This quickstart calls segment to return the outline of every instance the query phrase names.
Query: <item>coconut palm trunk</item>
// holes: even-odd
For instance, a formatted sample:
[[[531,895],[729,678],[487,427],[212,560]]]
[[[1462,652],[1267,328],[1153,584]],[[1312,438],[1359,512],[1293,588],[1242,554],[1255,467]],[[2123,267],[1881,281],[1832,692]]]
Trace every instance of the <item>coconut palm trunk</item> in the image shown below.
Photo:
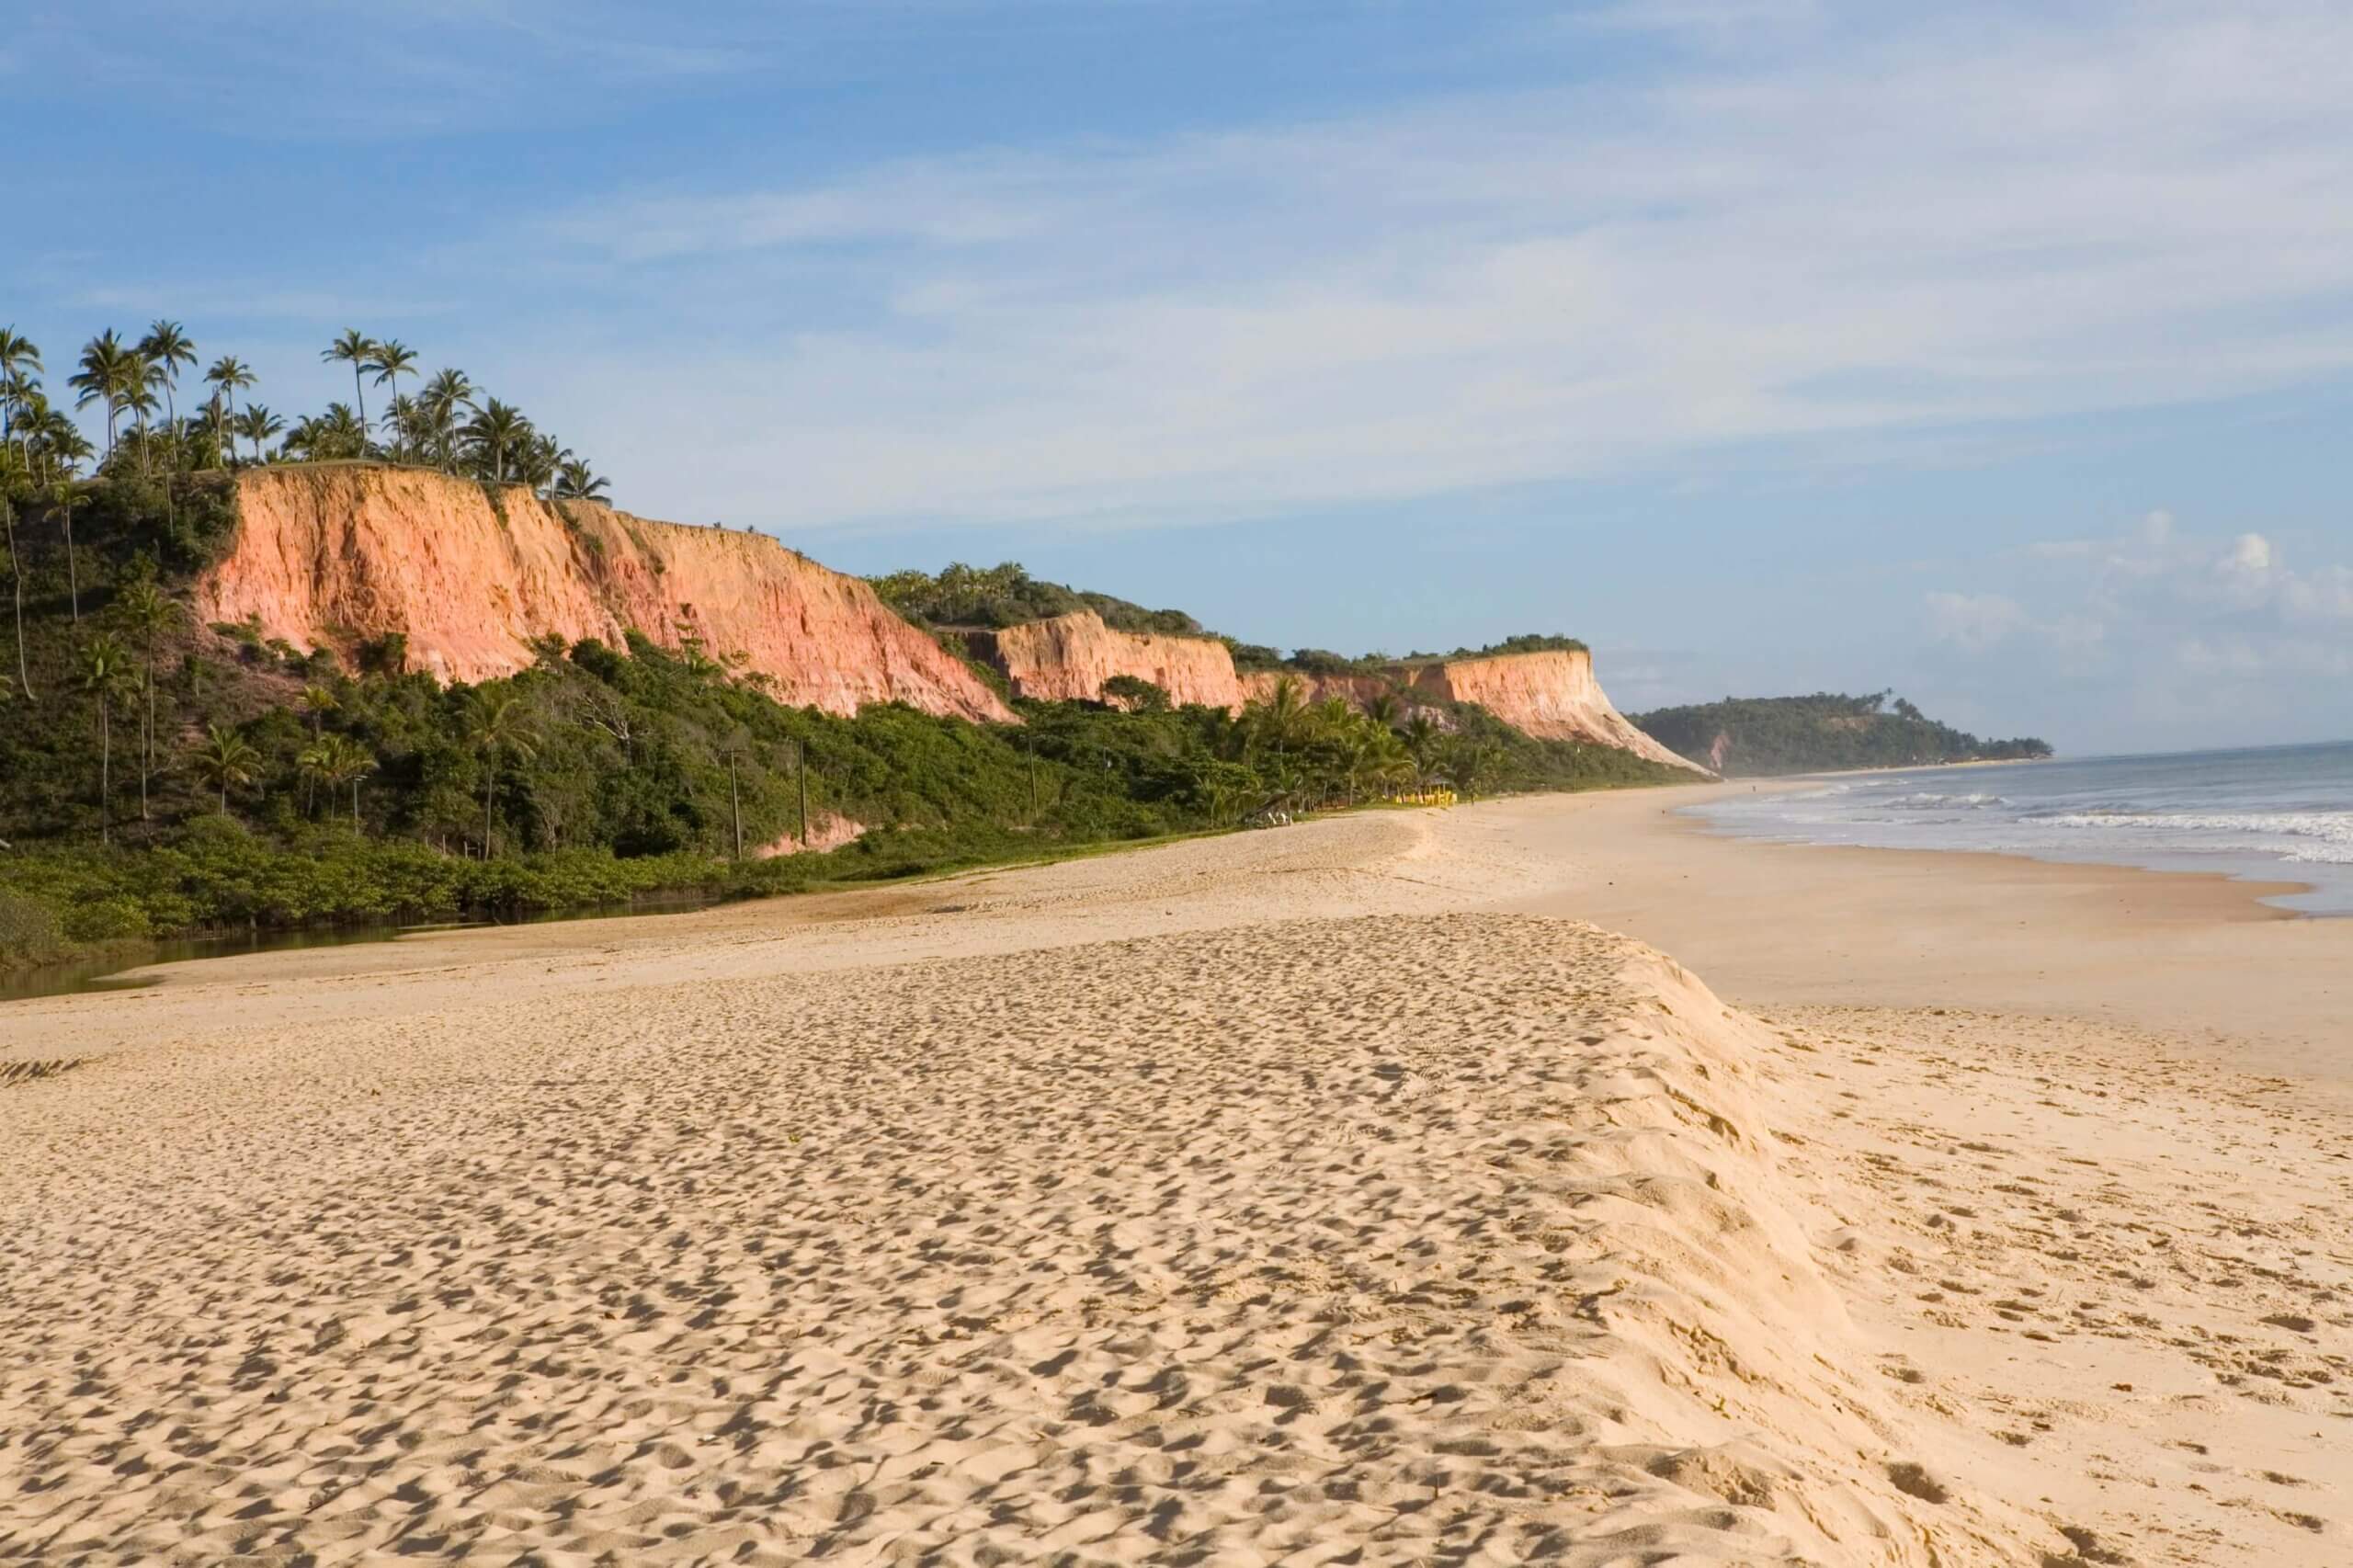
[[[140,782],[140,812],[142,822],[150,820],[149,787],[153,767],[153,758],[156,708],[155,701],[155,635],[151,627],[147,633],[144,645],[142,677],[144,710],[142,740],[142,764]]]
[[[493,828],[493,803],[496,779],[496,753],[494,749],[488,753],[487,774],[485,788],[483,854],[485,863],[492,858]]]
[[[151,640],[147,650],[142,682],[144,688],[145,709],[142,740],[142,757],[140,779],[140,815],[142,822],[150,820],[149,785],[152,774],[155,712],[153,644]]]
[[[12,570],[15,628],[19,671],[18,685],[28,702],[37,700],[29,681],[23,629],[23,570],[13,531],[14,516],[12,506],[5,496],[0,496],[0,521],[6,524],[6,543]]]
[[[101,843],[104,847],[110,843],[110,748],[109,699],[108,692],[102,688],[97,693],[98,725],[101,741]]]

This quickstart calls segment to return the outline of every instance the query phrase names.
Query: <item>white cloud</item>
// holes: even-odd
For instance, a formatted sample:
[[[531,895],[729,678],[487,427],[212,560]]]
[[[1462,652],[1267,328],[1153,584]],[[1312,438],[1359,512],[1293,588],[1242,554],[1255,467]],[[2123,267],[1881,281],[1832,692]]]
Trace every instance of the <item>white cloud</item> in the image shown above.
[[[2242,576],[2261,579],[2269,576],[2273,562],[2273,552],[2269,541],[2261,534],[2249,533],[2239,536],[2222,563],[2226,571]]]
[[[1839,31],[1805,6],[1637,6],[1625,18],[1672,32],[1724,26],[1836,45],[1695,54],[1665,79],[1445,104],[1324,123],[906,161],[823,182],[756,190],[641,189],[533,221],[515,244],[688,312],[733,308],[723,352],[618,351],[610,367],[583,367],[567,338],[565,369],[585,387],[619,374],[642,395],[623,411],[585,395],[559,422],[585,449],[675,452],[694,511],[801,528],[860,518],[1205,520],[1671,464],[1735,443],[1827,443],[1918,462],[1924,438],[1958,426],[2249,393],[2353,366],[2353,323],[2320,305],[2353,282],[2353,14],[2284,1],[2223,15],[2169,6],[1990,14]]]
[[[2094,664],[2111,652],[2136,671],[2176,668],[2202,678],[2223,681],[2327,676],[2343,671],[2353,651],[2340,628],[2353,620],[2353,565],[2334,562],[2305,567],[2270,534],[2251,530],[2225,536],[2186,529],[2168,512],[2157,511],[2114,536],[2034,543],[2020,553],[2034,568],[2013,599],[1995,594],[1931,596],[1931,629],[1936,637],[1978,653],[2029,631],[2048,650]]]

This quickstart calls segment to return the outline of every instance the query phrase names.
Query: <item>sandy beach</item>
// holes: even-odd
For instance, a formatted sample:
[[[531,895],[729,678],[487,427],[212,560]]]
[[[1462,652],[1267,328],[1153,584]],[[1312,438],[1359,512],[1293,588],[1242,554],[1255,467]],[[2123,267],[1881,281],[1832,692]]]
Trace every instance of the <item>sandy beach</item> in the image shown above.
[[[177,966],[147,989],[0,1006],[0,1559],[56,1563],[357,1563],[406,1555],[494,1563],[1288,1563],[2338,1564],[2353,1560],[2353,922],[2280,919],[2246,883],[1985,857],[1792,848],[1713,838],[1672,814],[1698,788],[1358,815],[1063,865],[675,916],[449,934]]]

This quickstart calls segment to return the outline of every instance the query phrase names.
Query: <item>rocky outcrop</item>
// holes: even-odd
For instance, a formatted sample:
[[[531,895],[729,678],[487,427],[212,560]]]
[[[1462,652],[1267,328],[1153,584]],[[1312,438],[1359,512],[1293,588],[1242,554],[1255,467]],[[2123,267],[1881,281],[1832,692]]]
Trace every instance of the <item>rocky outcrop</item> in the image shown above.
[[[1589,652],[1579,648],[1439,661],[1412,667],[1409,677],[1411,689],[1437,699],[1474,703],[1527,733],[1541,738],[1582,741],[1625,749],[1654,761],[1699,772],[1706,771],[1652,739],[1617,711],[1595,676]]]
[[[1003,722],[1014,715],[966,665],[885,607],[864,582],[822,567],[765,536],[645,520],[596,503],[545,502],[522,486],[492,487],[418,470],[353,464],[255,469],[238,477],[239,528],[233,550],[197,584],[197,611],[205,621],[257,621],[264,635],[349,655],[359,643],[397,632],[406,639],[411,664],[447,680],[474,681],[513,672],[532,663],[531,641],[546,636],[619,642],[629,630],[672,648],[690,640],[766,678],[779,700],[848,715],[866,703],[902,701],[934,714]]]
[[[1091,609],[1010,627],[966,633],[975,653],[1005,674],[1017,695],[1040,700],[1100,700],[1105,681],[1124,675],[1161,686],[1176,705],[1197,704],[1238,710],[1246,697],[1226,646],[1216,639],[1122,631],[1111,629]]]

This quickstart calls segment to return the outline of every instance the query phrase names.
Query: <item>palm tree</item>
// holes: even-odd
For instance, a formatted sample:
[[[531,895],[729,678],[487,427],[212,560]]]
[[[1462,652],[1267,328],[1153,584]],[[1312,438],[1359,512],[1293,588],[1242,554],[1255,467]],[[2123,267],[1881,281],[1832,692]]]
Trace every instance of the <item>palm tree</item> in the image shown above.
[[[233,730],[226,730],[216,722],[208,724],[206,738],[191,755],[191,763],[198,775],[219,790],[221,816],[228,816],[228,792],[231,788],[252,782],[261,761],[258,752]]]
[[[18,690],[28,703],[36,699],[29,678],[23,627],[23,566],[14,535],[14,510],[11,496],[15,475],[0,473],[0,532],[5,532],[5,544],[12,574],[15,628],[18,667],[17,680]],[[0,449],[11,461],[21,463],[22,460]]]
[[[38,452],[41,460],[36,478],[50,483],[71,477],[96,451],[72,419],[62,411],[51,407],[37,392],[28,403],[19,432],[27,436],[27,452]]]
[[[70,482],[62,479],[51,484],[50,494],[51,510],[61,515],[69,572],[69,602],[74,624],[78,626],[78,569],[76,564],[72,525],[74,509],[85,503],[88,498],[77,493]]]
[[[47,406],[38,378],[19,370],[0,371],[0,446],[15,450],[29,463],[29,429],[38,421],[32,416]]]
[[[140,683],[145,700],[142,736],[141,820],[149,818],[148,788],[153,767],[155,730],[155,666],[157,642],[179,619],[179,606],[150,578],[139,578],[123,590],[114,606],[125,627],[142,644],[142,665]]]
[[[298,754],[297,764],[307,782],[323,787],[330,795],[346,784],[352,785],[352,818],[355,828],[359,826],[358,782],[378,766],[369,751],[344,734],[324,735]]]
[[[1441,738],[1441,732],[1427,714],[1415,712],[1399,732],[1405,746],[1418,771],[1427,778]]]
[[[142,475],[149,472],[150,456],[149,421],[160,404],[153,389],[162,384],[160,369],[134,351],[125,369],[125,381],[118,399],[121,408],[133,415],[138,437]]]
[[[512,691],[478,694],[471,722],[472,744],[485,757],[485,786],[483,858],[486,861],[493,854],[493,807],[498,767],[502,756],[527,762],[535,757],[539,736],[529,707]]]
[[[461,370],[445,368],[426,381],[418,395],[429,426],[436,449],[436,462],[446,472],[451,468],[460,410],[472,410],[475,388]]]
[[[235,392],[255,386],[256,379],[249,366],[233,356],[222,356],[206,371],[205,380],[213,386],[212,399],[216,429],[234,433]]]
[[[1285,675],[1279,677],[1267,696],[1246,706],[1245,712],[1262,744],[1269,744],[1281,755],[1301,738],[1310,721],[1303,685],[1296,676]]]
[[[387,434],[392,453],[395,460],[408,461],[419,459],[426,450],[430,437],[429,416],[416,395],[396,394],[380,419],[380,425]]]
[[[361,827],[359,810],[359,785],[366,776],[378,768],[377,760],[367,748],[347,736],[337,735],[325,738],[332,749],[327,778],[331,786],[336,788],[347,783],[352,789],[352,821],[356,831]]]
[[[263,461],[263,447],[265,442],[277,437],[287,428],[284,423],[265,405],[250,402],[244,413],[236,421],[237,433],[254,443],[256,463]]]
[[[311,717],[314,741],[322,736],[324,718],[326,713],[339,710],[341,704],[335,692],[330,688],[313,684],[305,687],[297,704]]]
[[[1412,774],[1413,765],[1397,735],[1384,725],[1359,722],[1348,747],[1347,781],[1351,801],[1360,801]]]
[[[80,368],[68,382],[77,392],[76,407],[84,407],[94,402],[102,402],[106,412],[107,454],[111,458],[117,439],[118,420],[124,393],[143,375],[143,367],[135,370],[138,355],[111,328],[85,345],[79,362]]]
[[[514,479],[538,492],[546,492],[551,488],[563,461],[571,456],[569,449],[561,448],[553,437],[531,429],[522,439],[514,466]]]
[[[350,406],[338,402],[331,403],[324,415],[301,419],[287,435],[283,449],[289,452],[300,452],[305,460],[317,461],[364,457],[366,453],[366,434]]]
[[[531,434],[530,423],[518,409],[491,397],[461,430],[478,469],[487,469],[487,477],[503,483],[506,478],[508,459]]]
[[[375,346],[374,352],[364,368],[374,372],[374,383],[380,386],[390,386],[397,398],[398,392],[398,378],[404,376],[414,378],[418,375],[415,352],[395,339],[388,339]],[[364,423],[364,403],[361,411]]]
[[[324,738],[324,720],[325,715],[339,709],[340,703],[333,689],[313,684],[306,686],[297,701],[297,706],[310,716],[313,737],[313,749]],[[306,792],[305,812],[309,812],[310,804]],[[306,791],[310,778],[306,774]]]
[[[356,397],[362,426],[366,425],[364,393],[361,385],[361,372],[370,365],[382,346],[356,329],[347,329],[346,333],[323,352],[322,360],[349,362],[353,368]]]
[[[100,632],[84,646],[82,656],[82,687],[96,697],[101,752],[101,846],[110,842],[110,717],[112,705],[126,688],[131,677],[129,653],[110,633]]]
[[[1485,743],[1459,739],[1447,752],[1445,772],[1464,801],[1475,800],[1482,784],[1491,776],[1494,766],[1499,759],[1496,752]]]
[[[196,350],[179,323],[159,319],[152,324],[148,333],[138,345],[138,350],[159,373],[165,392],[167,419],[176,421],[176,392],[180,366],[193,367],[197,361]]]
[[[589,463],[574,456],[562,464],[556,477],[554,493],[559,499],[590,500],[607,500],[608,480],[594,474]]]
[[[0,445],[16,439],[15,420],[18,407],[39,382],[33,377],[43,369],[38,346],[10,326],[0,327]]]

